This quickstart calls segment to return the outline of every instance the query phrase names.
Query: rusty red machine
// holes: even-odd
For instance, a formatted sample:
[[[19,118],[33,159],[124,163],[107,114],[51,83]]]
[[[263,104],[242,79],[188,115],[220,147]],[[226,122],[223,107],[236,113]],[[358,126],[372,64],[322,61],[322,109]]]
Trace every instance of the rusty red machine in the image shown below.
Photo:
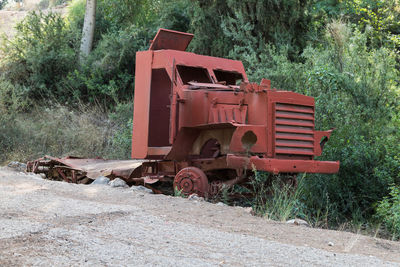
[[[166,181],[173,182],[173,187],[184,194],[216,195],[223,187],[245,182],[253,169],[278,174],[315,173],[337,173],[339,168],[339,161],[318,161],[313,158],[321,155],[324,145],[329,138],[332,131],[315,131],[315,98],[288,91],[272,89],[270,80],[264,79],[258,84],[249,82],[241,61],[195,54],[185,51],[193,37],[192,34],[163,29],[159,29],[148,50],[136,52],[136,59],[132,151],[132,158],[144,160],[140,166],[122,171],[109,171],[110,176],[123,178],[128,182],[137,182],[149,185]],[[56,164],[54,157],[51,161]],[[86,172],[81,169],[82,175]]]
[[[315,104],[314,98],[293,92],[271,89],[270,80],[263,79],[260,84],[249,82],[241,61],[200,55],[185,51],[193,36],[192,34],[160,29],[152,42],[148,51],[141,51],[136,53],[136,69],[132,147],[132,158],[150,160],[143,163],[141,169],[141,176],[158,180],[173,176],[175,188],[185,194],[197,193],[202,195],[215,193],[223,184],[232,185],[246,179],[248,170],[254,169],[275,173],[336,173],[339,168],[339,162],[325,161],[316,161],[313,157],[321,155],[325,142],[329,139],[331,131],[314,131]]]

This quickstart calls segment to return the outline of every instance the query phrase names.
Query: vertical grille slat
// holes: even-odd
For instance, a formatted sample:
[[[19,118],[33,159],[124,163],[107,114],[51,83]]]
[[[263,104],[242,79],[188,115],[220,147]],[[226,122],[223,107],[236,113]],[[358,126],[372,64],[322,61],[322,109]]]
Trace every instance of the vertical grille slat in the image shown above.
[[[313,156],[314,152],[314,107],[304,105],[280,103],[275,103],[274,118],[275,126],[274,138],[275,156],[285,158],[292,157],[309,158]]]

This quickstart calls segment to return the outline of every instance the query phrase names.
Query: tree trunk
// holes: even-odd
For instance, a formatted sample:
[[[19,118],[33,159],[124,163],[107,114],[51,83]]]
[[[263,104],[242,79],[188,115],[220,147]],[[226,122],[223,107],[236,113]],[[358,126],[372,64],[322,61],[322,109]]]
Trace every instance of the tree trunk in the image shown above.
[[[93,42],[95,26],[96,8],[96,0],[87,0],[86,3],[86,8],[83,28],[82,32],[82,36],[80,50],[80,63],[82,64],[86,59],[91,51]]]

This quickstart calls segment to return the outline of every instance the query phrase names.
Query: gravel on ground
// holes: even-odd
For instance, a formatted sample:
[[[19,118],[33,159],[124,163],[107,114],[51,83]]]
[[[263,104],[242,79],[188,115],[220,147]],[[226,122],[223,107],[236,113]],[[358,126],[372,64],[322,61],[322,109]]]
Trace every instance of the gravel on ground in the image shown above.
[[[6,168],[0,168],[0,266],[13,266],[18,265],[39,266],[141,266],[145,265],[180,266],[284,266],[292,265],[307,266],[400,266],[400,243],[344,232],[316,229],[299,225],[276,222],[252,216],[244,208],[212,204],[204,201],[189,200],[178,197],[150,194],[145,191],[99,185],[80,185],[44,180],[40,176],[13,171]]]

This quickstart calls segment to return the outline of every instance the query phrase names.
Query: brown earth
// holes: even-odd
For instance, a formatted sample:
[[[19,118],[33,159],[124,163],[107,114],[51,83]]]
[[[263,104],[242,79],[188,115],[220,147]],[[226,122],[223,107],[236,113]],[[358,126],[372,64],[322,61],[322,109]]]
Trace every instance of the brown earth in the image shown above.
[[[154,195],[127,188],[114,188],[104,185],[79,185],[45,180],[36,175],[20,173],[3,168],[0,172],[0,265],[55,265],[60,266],[83,265],[160,265],[207,266],[212,265],[241,266],[245,265],[256,266],[262,265],[277,266],[297,265],[306,266],[400,266],[400,243],[351,233],[311,228],[272,221],[252,216],[244,208],[223,206],[206,202],[162,195]]]

